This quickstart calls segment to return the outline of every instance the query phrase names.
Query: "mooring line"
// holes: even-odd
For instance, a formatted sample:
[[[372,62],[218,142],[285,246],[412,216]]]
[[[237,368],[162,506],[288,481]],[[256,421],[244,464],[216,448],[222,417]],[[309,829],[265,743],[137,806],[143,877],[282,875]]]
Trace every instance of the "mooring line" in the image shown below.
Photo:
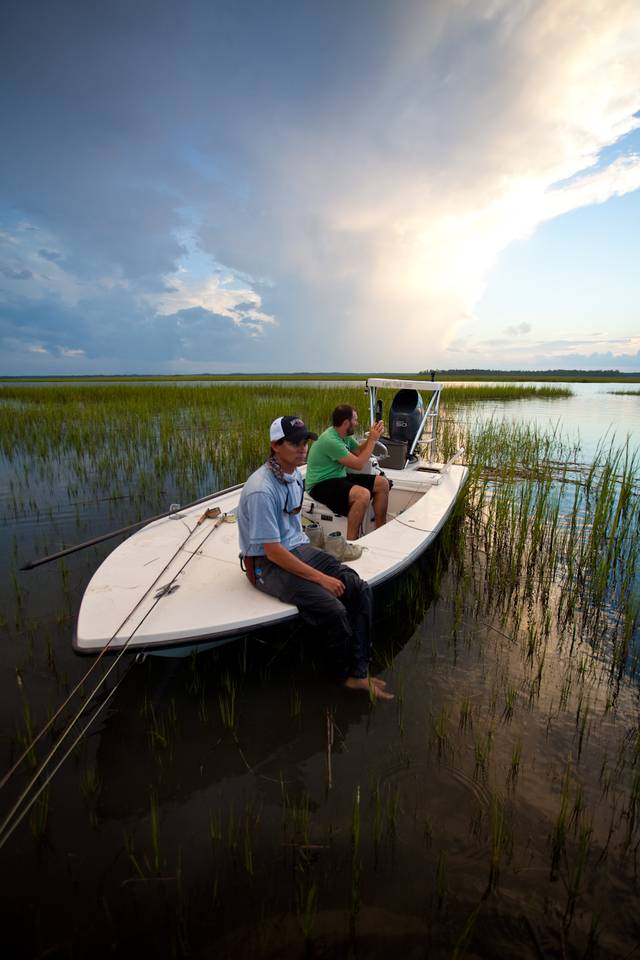
[[[36,744],[49,729],[108,652],[110,647],[124,626],[154,588],[197,529],[197,523],[176,550],[137,603],[120,624],[87,670],[57,710],[25,749],[0,781],[0,789],[3,788],[33,749]],[[94,688],[83,708],[102,685],[127,649],[135,634],[146,618],[153,610],[162,596],[159,596],[142,619],[136,626],[125,642],[112,666]],[[226,515],[222,513],[218,520],[196,548],[200,549]],[[82,709],[60,737],[53,749],[61,742],[82,713]],[[193,552],[170,581],[171,585],[197,551]],[[41,769],[35,776],[39,776]]]

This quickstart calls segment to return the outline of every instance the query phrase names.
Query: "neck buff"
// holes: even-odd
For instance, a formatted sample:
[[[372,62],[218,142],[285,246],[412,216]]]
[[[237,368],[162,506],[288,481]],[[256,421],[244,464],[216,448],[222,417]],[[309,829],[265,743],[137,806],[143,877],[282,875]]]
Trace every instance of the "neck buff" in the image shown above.
[[[273,452],[266,461],[265,465],[279,482],[285,484],[291,482],[293,479],[293,475],[285,475],[280,464],[278,462]]]

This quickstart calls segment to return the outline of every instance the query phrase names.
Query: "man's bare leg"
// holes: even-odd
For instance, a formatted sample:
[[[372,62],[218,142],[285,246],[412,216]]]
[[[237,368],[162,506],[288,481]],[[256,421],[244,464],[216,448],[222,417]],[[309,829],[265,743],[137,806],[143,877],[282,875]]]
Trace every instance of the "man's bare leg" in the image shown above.
[[[344,681],[344,685],[349,689],[362,690],[368,692],[373,699],[379,699],[390,700],[394,699],[394,695],[388,692],[384,688],[385,682],[372,677],[359,678],[349,677]]]
[[[356,540],[363,520],[370,503],[371,496],[368,490],[364,487],[354,485],[349,492],[349,508],[347,528],[347,539],[350,541]]]
[[[375,519],[375,528],[377,529],[387,522],[387,514],[389,494],[389,483],[386,478],[378,475],[375,478],[372,497]]]

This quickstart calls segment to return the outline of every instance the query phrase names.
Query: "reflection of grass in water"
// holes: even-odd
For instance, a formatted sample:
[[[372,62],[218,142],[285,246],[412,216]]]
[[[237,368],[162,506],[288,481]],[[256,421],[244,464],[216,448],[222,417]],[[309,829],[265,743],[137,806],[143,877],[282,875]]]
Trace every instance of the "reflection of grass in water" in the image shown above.
[[[512,751],[510,764],[508,773],[507,782],[511,789],[515,789],[520,769],[522,757],[522,743],[519,739],[514,746]]]
[[[472,726],[471,703],[469,696],[465,696],[461,701],[459,711],[459,729],[463,731]]]
[[[80,787],[88,813],[90,822],[93,827],[97,827],[97,807],[103,785],[102,780],[97,770],[95,763],[91,763],[84,767],[81,774],[80,783]]]
[[[34,803],[29,816],[29,824],[33,837],[37,842],[41,842],[46,835],[49,821],[50,799],[50,794],[48,786],[42,792]]]
[[[350,926],[351,936],[355,935],[357,917],[361,908],[361,888],[362,866],[360,850],[361,829],[360,818],[360,787],[357,785],[353,802],[351,824],[351,885],[350,908]]]
[[[560,807],[553,829],[551,839],[551,879],[556,879],[561,858],[565,850],[568,828],[571,773],[571,761],[569,760],[566,767],[563,779]]]
[[[493,737],[493,732],[491,728],[484,734],[478,734],[474,739],[473,749],[474,751],[474,779],[485,779],[488,772],[488,763],[491,752]]]
[[[491,827],[490,864],[488,887],[489,891],[495,891],[498,885],[501,862],[507,842],[507,830],[503,800],[496,792],[492,792],[490,802],[490,823]]]
[[[162,862],[161,860],[159,824],[160,820],[157,799],[154,793],[151,791],[150,800],[150,821],[151,843],[153,855],[153,868],[156,874],[160,873]]]
[[[578,467],[579,452],[556,434],[494,423],[472,428],[466,440],[471,460],[470,483],[439,545],[393,587],[387,657],[403,679],[401,715],[376,709],[370,720],[389,737],[389,759],[412,746],[412,725],[419,725],[423,744],[430,734],[435,751],[424,777],[428,793],[430,775],[447,777],[448,764],[436,762],[439,754],[467,771],[474,788],[488,797],[472,824],[473,857],[481,883],[501,892],[510,880],[511,831],[528,830],[525,797],[536,759],[527,737],[528,716],[539,721],[551,744],[563,718],[571,728],[570,747],[585,781],[595,767],[595,787],[611,813],[609,857],[616,856],[621,833],[632,858],[640,819],[639,732],[634,727],[616,752],[615,742],[604,760],[593,752],[591,741],[601,715],[614,721],[620,683],[634,671],[638,602],[636,593],[638,509],[636,462],[630,453],[604,448],[591,470]],[[393,779],[382,782],[375,766],[358,782],[375,784],[368,805],[355,809],[352,779],[347,789],[341,777],[331,792],[331,807],[316,807],[318,777],[283,789],[285,843],[268,846],[269,828],[237,813],[225,794],[226,820],[206,806],[202,832],[214,851],[216,878],[232,865],[236,897],[251,896],[259,915],[262,894],[268,916],[272,882],[291,883],[289,903],[307,943],[318,925],[318,903],[332,905],[330,875],[338,875],[341,909],[358,918],[358,934],[362,934],[371,890],[364,864],[372,847],[382,876],[395,847],[399,865],[412,814],[420,842],[411,853],[417,870],[429,863],[429,880],[436,885],[435,912],[464,907],[456,925],[458,956],[476,936],[476,907],[461,898],[457,850],[439,849],[442,823],[427,807],[411,806],[411,793]],[[575,924],[596,880],[592,851],[597,830],[590,822],[586,806],[593,803],[593,784],[579,785],[566,769],[558,794],[540,777],[549,814],[538,818],[538,830],[550,840],[539,859],[562,888],[561,916],[566,929]],[[411,672],[395,655],[400,645],[429,664],[435,684],[466,657],[488,665],[494,653],[487,635],[512,656],[486,668],[481,694],[464,673],[461,685],[429,704],[432,725],[425,734],[424,700],[417,710]],[[240,740],[244,708],[237,720],[239,692],[230,694],[222,667],[218,677],[224,710],[208,709],[204,673],[193,659],[190,691],[194,713],[211,728],[233,729]],[[145,709],[145,721],[158,778],[170,776],[176,720],[184,705]],[[259,432],[250,426],[224,464],[235,480],[253,456],[263,459],[266,398]],[[297,679],[284,687],[285,712],[300,731],[310,723],[323,730],[324,708],[311,718]],[[148,852],[137,859],[145,879],[156,874],[161,863],[158,801],[155,842],[151,809],[142,838]],[[323,815],[331,822],[333,848],[322,853],[321,869],[311,870],[311,809],[314,813],[313,834]],[[438,603],[449,615],[450,636],[420,626]],[[194,459],[178,466],[179,474],[197,479],[201,454],[192,442]],[[294,871],[279,871],[279,847],[296,850]],[[456,424],[446,423],[441,438],[443,449],[457,446]],[[234,909],[223,882],[216,890],[217,902]],[[228,680],[236,683],[240,670],[223,660]],[[161,482],[149,479],[145,496],[155,496]],[[197,886],[198,878],[185,869],[184,887]],[[185,924],[198,924],[197,913],[185,913]],[[134,469],[147,471],[144,450]],[[167,458],[175,448],[167,425]],[[194,403],[194,423],[206,420]],[[406,641],[414,627],[420,627],[414,644]],[[253,657],[244,650],[244,672]],[[87,496],[78,479],[77,496]],[[306,393],[299,407],[306,414]],[[126,456],[115,462],[126,468]]]

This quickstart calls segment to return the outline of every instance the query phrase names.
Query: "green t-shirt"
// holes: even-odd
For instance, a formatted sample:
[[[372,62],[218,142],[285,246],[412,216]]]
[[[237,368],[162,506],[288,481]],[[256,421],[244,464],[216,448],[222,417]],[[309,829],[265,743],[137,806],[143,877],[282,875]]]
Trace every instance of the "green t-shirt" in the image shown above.
[[[347,436],[343,439],[338,433],[335,427],[331,426],[322,433],[312,445],[308,456],[306,476],[306,489],[310,491],[317,484],[325,480],[344,477],[347,472],[346,467],[338,461],[349,453],[357,451],[360,443],[352,436]]]

